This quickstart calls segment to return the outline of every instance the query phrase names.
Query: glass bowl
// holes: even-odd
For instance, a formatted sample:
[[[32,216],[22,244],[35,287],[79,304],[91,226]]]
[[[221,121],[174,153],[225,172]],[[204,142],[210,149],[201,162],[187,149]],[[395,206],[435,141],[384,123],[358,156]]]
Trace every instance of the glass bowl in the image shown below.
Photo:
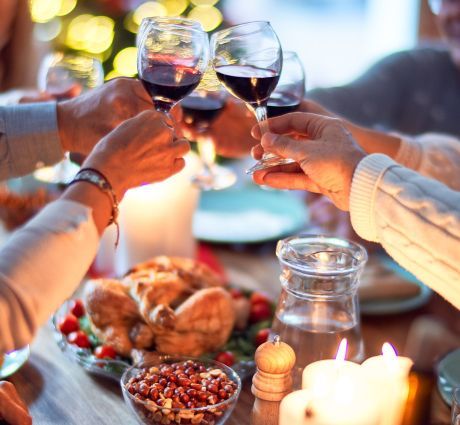
[[[150,425],[161,425],[167,423],[214,425],[219,425],[224,424],[231,414],[237,402],[241,389],[241,381],[237,373],[229,367],[219,362],[213,360],[182,357],[167,357],[158,362],[151,362],[145,363],[141,366],[132,366],[123,373],[120,382],[124,399],[126,403],[137,418],[140,423]],[[224,372],[230,380],[236,384],[236,388],[232,396],[225,400],[215,404],[209,404],[204,407],[186,408],[177,408],[161,406],[150,399],[144,400],[137,398],[130,393],[127,388],[129,380],[143,372],[147,369],[165,364],[170,364],[183,362],[189,360],[203,364],[209,372],[209,370],[219,370]]]

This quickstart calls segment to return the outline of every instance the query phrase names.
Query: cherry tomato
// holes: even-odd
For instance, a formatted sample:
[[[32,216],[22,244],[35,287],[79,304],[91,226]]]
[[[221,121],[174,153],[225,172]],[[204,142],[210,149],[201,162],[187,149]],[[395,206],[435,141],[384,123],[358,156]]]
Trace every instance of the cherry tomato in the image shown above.
[[[230,351],[224,351],[226,352],[221,352],[216,355],[215,360],[220,362],[230,367],[235,363],[235,355]]]
[[[85,309],[82,300],[78,299],[76,300],[72,300],[71,305],[71,312],[75,317],[79,318],[83,316],[85,313]]]
[[[117,355],[116,351],[110,346],[106,345],[102,345],[97,347],[94,352],[95,356],[100,359],[115,359]]]
[[[259,330],[255,337],[254,341],[256,346],[258,347],[259,346],[267,341],[270,333],[270,328],[266,328]]]
[[[231,288],[230,287],[229,292],[233,299],[239,299],[243,297],[244,297],[244,295],[240,289],[236,288]]]
[[[260,303],[252,304],[251,307],[249,319],[250,323],[256,323],[265,320],[269,319],[272,315],[272,313],[270,305],[266,303],[264,303],[258,302]]]
[[[80,329],[78,319],[73,314],[69,313],[68,315],[61,319],[58,323],[58,328],[63,335],[67,335]]]
[[[254,305],[260,303],[266,304],[270,305],[271,303],[269,296],[261,292],[256,292],[258,291],[251,293],[250,300],[251,304]]]
[[[73,332],[68,335],[68,341],[72,344],[76,345],[81,348],[89,348],[92,346],[88,337],[84,332],[80,330],[80,331]]]

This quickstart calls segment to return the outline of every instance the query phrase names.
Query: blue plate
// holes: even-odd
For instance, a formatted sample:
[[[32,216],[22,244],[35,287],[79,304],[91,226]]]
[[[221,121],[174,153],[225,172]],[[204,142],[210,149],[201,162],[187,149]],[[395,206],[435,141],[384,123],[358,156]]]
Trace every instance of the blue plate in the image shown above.
[[[441,359],[437,366],[438,383],[437,383],[439,391],[443,399],[448,405],[452,405],[452,394],[454,389],[460,386],[460,348],[451,352]]]
[[[232,188],[220,191],[203,192],[201,196],[199,206],[194,216],[193,223],[193,233],[196,238],[205,241],[221,243],[255,243],[279,239],[297,232],[305,226],[308,220],[308,209],[301,197],[292,192],[272,190],[264,190],[255,186],[247,186],[240,188]]]
[[[379,315],[398,314],[414,310],[426,304],[429,300],[432,294],[432,290],[421,282],[412,274],[402,267],[392,259],[386,255],[381,255],[380,259],[385,267],[409,281],[414,283],[420,287],[419,293],[413,297],[405,299],[392,299],[361,302],[360,307],[361,313],[367,315]]]

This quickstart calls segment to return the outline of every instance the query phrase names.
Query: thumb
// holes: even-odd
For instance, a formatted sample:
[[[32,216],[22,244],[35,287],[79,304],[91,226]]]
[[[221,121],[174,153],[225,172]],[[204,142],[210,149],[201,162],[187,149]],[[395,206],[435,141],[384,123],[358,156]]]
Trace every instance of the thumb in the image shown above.
[[[284,158],[288,158],[300,163],[306,155],[305,151],[308,143],[307,139],[299,140],[293,139],[292,137],[270,133],[265,133],[262,137],[261,144],[264,150]]]

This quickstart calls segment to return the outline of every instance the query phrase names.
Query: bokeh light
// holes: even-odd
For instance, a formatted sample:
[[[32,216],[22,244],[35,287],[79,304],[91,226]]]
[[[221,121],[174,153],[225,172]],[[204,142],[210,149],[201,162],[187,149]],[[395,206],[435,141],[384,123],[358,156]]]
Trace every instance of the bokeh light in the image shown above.
[[[87,14],[78,16],[71,21],[68,27],[66,41],[66,45],[76,50],[82,50],[90,53],[97,54],[102,53],[111,47],[114,36],[114,22],[111,18],[104,16],[95,16]]]
[[[133,21],[138,27],[142,20],[147,17],[158,16],[167,16],[168,12],[167,8],[162,4],[158,2],[154,1],[147,1],[139,6],[134,12],[133,17]]]
[[[191,3],[196,6],[213,6],[218,3],[219,0],[191,0]]]
[[[115,57],[113,63],[114,71],[120,75],[125,76],[129,76],[131,77],[137,75],[137,48],[133,47],[129,47],[120,51]]]
[[[205,31],[211,31],[218,27],[222,23],[223,19],[222,13],[214,6],[198,6],[189,11],[188,18],[200,22],[202,26]]]
[[[77,4],[77,0],[61,0],[61,5],[59,10],[57,14],[59,16],[64,16],[72,12],[76,6]]]
[[[34,36],[40,41],[44,42],[48,42],[56,38],[60,33],[62,29],[62,23],[60,18],[55,18],[50,21],[45,23],[40,24],[36,24],[34,28]]]
[[[189,4],[189,0],[162,0],[162,4],[163,4],[167,11],[168,16],[178,16],[185,12]]]
[[[53,19],[61,10],[62,0],[30,0],[30,8],[31,16],[33,21],[39,23],[44,23],[49,21]]]
[[[115,78],[121,77],[124,75],[122,75],[115,70],[111,70],[105,77],[105,81],[107,81],[111,80]]]

